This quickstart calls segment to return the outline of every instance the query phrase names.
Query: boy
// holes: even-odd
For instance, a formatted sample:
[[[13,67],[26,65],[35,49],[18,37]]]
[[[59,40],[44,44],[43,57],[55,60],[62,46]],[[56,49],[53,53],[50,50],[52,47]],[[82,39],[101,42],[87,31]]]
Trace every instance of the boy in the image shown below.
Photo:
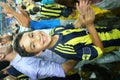
[[[80,0],[79,3],[78,5],[77,3],[77,8],[79,12],[80,14],[81,12],[81,17],[76,20],[74,24],[75,25],[68,25],[64,27],[55,28],[53,31],[53,32],[52,36],[48,35],[43,32],[39,31],[33,31],[19,34],[14,42],[14,48],[20,55],[25,56],[32,56],[36,54],[37,52],[42,51],[46,49],[51,49],[51,50],[64,58],[69,59],[80,60],[78,61],[85,60],[92,60],[96,58],[101,56],[103,53],[103,45],[105,48],[105,52],[108,51],[106,48],[116,46],[120,46],[120,36],[115,34],[119,34],[120,33],[119,29],[101,28],[99,28],[97,29],[98,33],[96,31],[93,24],[95,16],[93,11],[90,7],[91,1],[87,0]],[[81,24],[80,22],[80,18],[81,20],[85,26],[86,26],[87,30],[84,30],[79,28]],[[117,47],[113,48],[115,49]],[[102,39],[102,43],[101,41]],[[111,48],[110,50],[112,50]],[[21,53],[23,54],[20,54]]]

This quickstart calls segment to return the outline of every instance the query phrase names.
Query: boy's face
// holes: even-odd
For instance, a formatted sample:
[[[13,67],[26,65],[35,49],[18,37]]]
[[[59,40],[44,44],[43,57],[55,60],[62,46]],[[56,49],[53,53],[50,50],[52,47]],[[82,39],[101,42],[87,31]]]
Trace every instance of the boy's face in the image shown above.
[[[46,34],[47,33],[37,30],[35,31],[33,31],[24,33],[19,43],[22,48],[23,48],[28,52],[37,52],[47,49],[47,48],[49,45],[51,41],[51,36]]]

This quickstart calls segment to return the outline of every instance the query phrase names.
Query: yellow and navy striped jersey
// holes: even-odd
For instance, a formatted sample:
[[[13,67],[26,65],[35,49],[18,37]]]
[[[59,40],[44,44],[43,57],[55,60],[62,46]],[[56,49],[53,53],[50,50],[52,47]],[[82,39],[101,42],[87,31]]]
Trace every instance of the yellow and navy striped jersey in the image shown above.
[[[51,17],[56,18],[56,17],[60,17],[62,10],[64,7],[65,6],[59,6],[52,4],[53,5],[49,4],[47,5],[41,5],[41,9],[40,14],[43,15],[44,15],[49,18]]]
[[[40,9],[40,14],[43,15],[48,18],[57,18],[61,16],[68,17],[72,12],[72,8],[66,7],[62,5],[56,4],[48,4],[44,5],[41,5],[40,7],[41,11]]]
[[[81,28],[75,29],[74,26],[72,24],[68,24],[70,25],[67,25],[63,27],[58,27],[54,29],[51,31],[51,35],[59,35],[59,39],[58,41],[53,48],[51,48],[52,51],[63,57],[67,59],[82,60],[92,60],[98,57],[102,56],[103,52],[102,51],[99,47],[97,47],[94,45],[93,44],[88,31],[85,29],[79,29]],[[107,28],[98,28],[96,29],[100,38],[102,41],[103,45],[105,48],[105,52],[111,51],[119,46],[120,46],[120,35],[117,34],[120,34],[120,29],[113,29],[109,27]]]

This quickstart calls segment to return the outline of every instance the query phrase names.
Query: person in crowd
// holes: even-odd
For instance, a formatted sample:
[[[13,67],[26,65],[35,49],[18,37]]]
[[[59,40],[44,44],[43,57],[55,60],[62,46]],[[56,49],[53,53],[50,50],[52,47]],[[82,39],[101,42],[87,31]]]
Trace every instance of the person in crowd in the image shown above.
[[[18,77],[20,79],[21,78],[22,80],[23,75],[22,77],[18,75],[20,75],[23,74],[18,71],[15,71],[17,70],[12,67],[8,65],[10,65],[10,62],[5,60],[6,61],[0,61],[0,79],[2,79],[8,76],[13,75],[14,77]],[[11,45],[13,40],[13,36],[11,35],[5,34],[7,35],[3,35],[1,38],[0,45],[0,47],[4,46]],[[26,77],[28,78],[27,75]],[[25,76],[24,75],[24,77],[25,77]]]
[[[32,27],[30,28],[34,30],[39,29],[43,29],[54,28],[61,25],[65,25],[69,23],[72,23],[76,20],[65,20],[55,19],[45,20],[35,21],[31,20],[29,16],[28,16],[24,10],[22,10],[18,5],[17,7],[20,11],[22,14],[20,14],[15,11],[9,6],[7,4],[3,3],[3,6],[4,10],[3,10],[5,14],[9,14],[8,13],[13,15],[17,20],[20,24],[21,25],[24,27],[27,27],[25,28],[23,29],[29,30],[27,29],[26,28]],[[21,27],[20,28],[21,30]]]
[[[28,79],[28,77],[24,75],[18,71],[19,69],[19,67],[16,69],[18,69],[16,72],[16,70],[13,66],[11,67],[10,67],[0,72],[1,73],[0,76],[1,74],[0,80],[2,77],[2,79],[7,76],[10,75],[11,75],[18,78],[19,80],[24,79]],[[53,54],[50,50],[50,53],[49,51],[45,52],[44,52],[43,57],[42,54],[39,58],[43,60],[46,60],[46,58],[48,62],[49,60],[52,61],[56,62],[60,64],[61,64],[66,61],[65,59],[61,58],[58,56],[53,55]],[[11,43],[13,38],[11,37],[13,36],[5,36],[1,38],[1,43],[2,43],[1,47],[5,45],[6,44],[10,44]],[[78,79],[79,80],[80,76],[79,78],[78,73],[74,73],[70,75],[68,75],[64,78],[60,78],[54,77],[50,79],[63,79],[61,80],[69,79],[70,80],[70,78],[73,80],[73,77],[75,80],[74,76],[76,76]],[[36,73],[36,76],[32,77],[34,76],[30,76],[30,78],[33,78],[37,76],[39,74],[41,76],[42,76],[42,75],[38,73],[37,75]],[[2,64],[0,67],[3,67],[4,63],[3,65],[3,62],[7,61],[5,60],[6,61],[2,61],[0,64]],[[27,68],[25,70],[26,72],[25,73],[26,74],[28,74],[28,76],[31,72],[29,72],[29,74],[28,73],[26,73],[28,71],[26,71]],[[18,63],[16,67],[21,65],[21,63],[19,65]],[[2,51],[4,52],[3,48]],[[24,68],[22,68],[23,70],[24,71]],[[30,67],[29,63],[27,66],[29,65]],[[51,77],[49,76],[48,76],[47,77]],[[20,75],[22,74],[22,76]],[[46,78],[48,79],[50,78]],[[6,72],[8,73],[5,73]]]
[[[58,54],[63,57],[67,59],[72,59],[80,61],[83,60],[92,60],[103,55],[103,51],[106,52],[108,51],[107,47],[117,46],[109,50],[111,50],[116,49],[120,44],[119,42],[120,38],[120,36],[119,35],[115,36],[113,36],[120,33],[119,29],[101,28],[97,28],[98,33],[97,33],[93,23],[95,18],[93,10],[89,7],[88,6],[90,5],[89,1],[85,0],[81,0],[81,1],[77,7],[78,11],[82,13],[80,14],[85,13],[79,18],[78,17],[79,21],[78,19],[73,25],[68,25],[64,27],[60,27],[56,28],[53,30],[53,34],[52,36],[50,35],[45,34],[45,33],[38,30],[36,31],[26,32],[22,33],[17,36],[15,41],[14,42],[14,49],[22,56],[32,56],[36,54],[36,52],[38,52],[46,49],[50,49],[57,54]],[[84,24],[86,26],[87,30],[83,30],[79,28],[81,24],[80,23],[80,18]],[[106,48],[104,49],[103,50],[103,45]]]
[[[31,79],[32,77],[32,80],[37,80],[38,78],[53,77],[51,76],[61,77],[65,77],[65,73],[66,73],[70,70],[76,65],[76,61],[71,60],[63,63],[62,65],[56,62],[52,62],[52,60],[49,60],[50,58],[49,59],[47,58],[44,59],[44,56],[42,60],[42,55],[41,58],[37,57],[22,57],[17,54],[11,47],[12,46],[5,46],[7,47],[2,47],[0,48],[2,51],[0,53],[0,61],[6,60],[11,62],[11,65],[14,67],[19,71],[23,73],[28,75]],[[51,51],[50,50],[46,50],[42,53],[45,55],[44,53],[48,54],[46,55],[51,54]],[[48,60],[44,60],[47,59],[48,59]],[[62,59],[61,62],[63,61]],[[41,54],[41,52],[39,53]],[[28,63],[29,61],[29,65]]]
[[[47,18],[59,18],[61,16],[67,17],[73,13],[73,9],[62,5],[56,4],[42,4],[44,5],[35,6],[29,10],[29,13],[32,15],[34,15],[39,12],[41,14],[39,15],[43,15]]]
[[[24,75],[24,76],[22,75],[22,77],[20,76],[22,73],[20,73],[21,72],[21,70],[19,70],[19,67],[18,66],[20,66],[22,61],[20,58],[18,61],[20,61],[20,63],[19,64],[17,64],[17,66],[15,66],[14,65],[12,67],[10,67],[2,71],[2,70],[0,75],[2,76],[0,78],[2,78],[12,74],[11,75],[18,78],[18,79],[23,79],[24,78],[24,79],[28,79],[28,77]],[[46,61],[54,61],[56,63],[56,62],[59,63],[61,65],[62,63],[65,62],[66,60],[62,58],[61,58],[59,56],[56,55],[56,56],[55,55],[53,56],[53,53],[51,51],[45,51],[42,57],[42,55],[39,57],[40,58],[40,60],[43,60],[43,61],[46,60]],[[12,36],[5,35],[5,36],[1,37],[1,42],[2,44],[0,48],[2,48],[1,50],[1,53],[2,53],[2,50],[3,52],[8,50],[8,52],[12,50],[9,50],[7,47],[5,47],[5,44],[7,46],[6,44],[9,44],[8,46],[12,43],[12,39],[14,38]],[[24,70],[24,68],[22,68],[23,69],[23,71],[25,71],[25,72],[22,72],[25,73],[25,74],[30,75],[30,78],[34,79],[33,78],[36,78],[39,79],[36,76],[39,75],[40,78],[42,75],[40,74],[42,72],[40,71],[40,73],[37,73],[35,76],[32,76],[30,74],[31,73],[31,71],[29,72],[27,71],[28,69],[27,68]],[[79,74],[78,73],[75,73],[71,75],[68,75],[67,77],[64,78],[60,78],[64,80],[64,79],[69,79],[70,77],[73,77]],[[6,59],[1,59],[0,61],[4,62],[4,60],[8,62],[9,60],[6,60]],[[51,77],[49,75],[47,75],[45,73],[46,77]],[[59,79],[59,78],[56,78],[60,76],[54,77],[54,79]],[[44,62],[41,63],[41,67]],[[16,67],[18,67],[17,70],[15,69]],[[45,57],[49,55],[49,57]],[[7,52],[5,52],[5,55]],[[4,48],[2,48],[3,46]],[[1,63],[3,65],[3,63]],[[32,66],[31,68],[33,68]],[[17,70],[19,70],[18,72]],[[27,74],[26,72],[28,72]],[[27,64],[28,67],[28,64]],[[38,65],[40,66],[39,64]],[[7,73],[4,73],[7,72]],[[70,78],[73,79],[73,78]],[[45,55],[45,54],[47,54]],[[14,62],[13,63],[14,64]],[[44,67],[46,67],[44,66]],[[12,48],[11,48],[12,49]],[[11,53],[11,52],[10,52]],[[14,54],[13,55],[14,55]],[[17,58],[18,59],[18,58]],[[27,59],[26,59],[27,60]],[[48,63],[49,64],[49,63]],[[16,65],[16,64],[15,64]],[[29,66],[30,66],[30,65]],[[14,67],[13,67],[14,66]],[[15,67],[15,68],[14,68]],[[26,69],[27,69],[27,70]],[[20,71],[20,72],[19,72]],[[44,73],[43,73],[44,74]],[[80,77],[79,77],[80,78]],[[52,78],[51,78],[52,79]],[[36,79],[35,80],[36,80]]]
[[[21,5],[25,7],[23,8],[26,9],[31,15],[35,15],[38,11],[40,14],[41,15],[42,15],[46,17],[47,18],[57,18],[61,16],[67,17],[74,11],[70,8],[62,5],[56,4],[54,3],[53,5],[52,2],[53,4],[52,0],[51,1],[49,0],[50,1],[47,0],[46,1],[44,0],[40,1],[43,3],[38,5],[37,5],[30,1],[31,2],[27,1],[26,4]],[[50,5],[49,3],[50,2]]]

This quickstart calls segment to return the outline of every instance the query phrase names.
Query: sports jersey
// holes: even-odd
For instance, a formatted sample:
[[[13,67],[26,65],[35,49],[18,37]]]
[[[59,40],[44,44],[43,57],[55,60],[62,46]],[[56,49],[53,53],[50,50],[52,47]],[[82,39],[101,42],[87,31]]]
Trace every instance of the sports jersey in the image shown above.
[[[62,6],[57,4],[54,4],[50,5],[52,4],[49,4],[45,5],[41,5],[40,9],[41,7],[40,14],[46,16],[48,18],[56,18],[62,16],[67,17],[72,13],[72,9],[67,7]]]
[[[82,60],[92,60],[96,58],[101,57],[103,53],[101,49],[98,47],[94,45],[93,46],[92,40],[90,36],[88,31],[85,29],[79,29],[81,28],[75,29],[74,27],[71,23],[70,25],[66,25],[65,27],[58,27],[52,30],[51,35],[59,35],[59,38],[57,42],[51,50],[61,56],[67,59]],[[119,29],[113,29],[109,27],[107,28],[97,28],[97,31],[99,36],[102,41],[103,45],[105,48],[105,52],[111,51],[119,46],[120,46],[120,35],[117,34],[120,34],[120,33]]]

